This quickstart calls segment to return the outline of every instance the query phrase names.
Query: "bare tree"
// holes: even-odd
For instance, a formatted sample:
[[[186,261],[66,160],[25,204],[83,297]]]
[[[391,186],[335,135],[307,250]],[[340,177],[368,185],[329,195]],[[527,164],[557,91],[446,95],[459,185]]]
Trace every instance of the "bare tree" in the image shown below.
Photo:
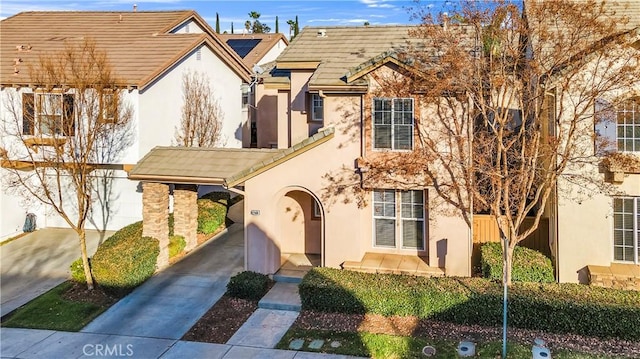
[[[98,49],[94,41],[86,39],[79,43],[67,42],[63,50],[41,55],[35,64],[29,64],[31,89],[5,91],[3,102],[8,114],[3,120],[2,159],[5,174],[3,178],[5,187],[44,205],[55,212],[77,233],[87,286],[93,290],[93,281],[86,248],[85,226],[91,216],[92,208],[98,193],[98,172],[118,167],[115,163],[130,144],[132,111],[123,98],[123,89],[114,74],[105,52]]]
[[[432,187],[440,199],[453,208],[472,226],[472,213],[487,213],[495,216],[504,246],[504,282],[511,284],[511,265],[515,246],[536,230],[558,182],[568,184],[564,193],[576,200],[599,191],[616,191],[604,182],[597,168],[604,158],[593,148],[602,148],[606,139],[594,138],[594,126],[607,117],[606,110],[596,105],[604,97],[614,106],[623,93],[640,85],[640,52],[630,45],[638,40],[636,32],[624,30],[625,18],[598,0],[559,1],[526,1],[526,17],[521,7],[509,2],[494,1],[490,7],[478,2],[464,2],[457,12],[454,8],[447,16],[433,17],[429,10],[416,12],[423,21],[412,33],[414,38],[405,50],[395,53],[400,60],[411,65],[401,78],[380,79],[385,93],[397,93],[418,98],[422,116],[416,120],[417,143],[413,151],[402,155],[380,156],[366,162],[368,178],[383,177],[401,186],[420,185]],[[533,218],[533,225],[524,226],[526,217]]]
[[[175,139],[180,146],[193,147],[213,147],[220,143],[222,126],[224,115],[213,90],[209,84],[209,79],[206,74],[196,71],[191,71],[183,74],[182,84],[183,98],[182,117],[179,125],[176,129]]]

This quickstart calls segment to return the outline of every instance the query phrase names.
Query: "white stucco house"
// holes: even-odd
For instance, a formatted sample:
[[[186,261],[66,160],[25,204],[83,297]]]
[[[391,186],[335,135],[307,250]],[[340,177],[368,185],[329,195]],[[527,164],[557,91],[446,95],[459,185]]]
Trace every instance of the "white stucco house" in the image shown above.
[[[126,170],[155,146],[175,144],[174,133],[181,116],[183,73],[190,71],[206,74],[223,114],[221,146],[233,148],[248,146],[249,134],[246,106],[243,106],[242,86],[251,82],[251,72],[238,55],[220,38],[195,11],[166,11],[134,12],[23,12],[0,21],[1,60],[0,65],[0,117],[5,124],[9,119],[10,99],[31,98],[36,105],[30,109],[38,132],[39,98],[52,95],[31,81],[29,68],[37,64],[40,56],[63,49],[66,44],[92,39],[98,49],[105,51],[121,89],[126,89],[124,99],[133,111],[133,140],[119,158],[108,165],[115,170],[112,188],[108,196],[95,204],[87,228],[112,230],[142,219],[141,191],[137,183],[127,180]],[[37,227],[65,227],[66,223],[56,214],[34,204],[26,204],[20,196],[2,191],[0,195],[0,240],[21,233],[26,214],[32,212],[38,216]],[[54,95],[62,99],[72,95],[73,90],[62,84]],[[28,110],[23,105],[21,101],[13,101],[13,113]],[[13,140],[3,133],[2,146],[7,145]],[[7,171],[3,168],[0,173],[5,177]],[[22,134],[28,137],[28,133],[23,127]]]

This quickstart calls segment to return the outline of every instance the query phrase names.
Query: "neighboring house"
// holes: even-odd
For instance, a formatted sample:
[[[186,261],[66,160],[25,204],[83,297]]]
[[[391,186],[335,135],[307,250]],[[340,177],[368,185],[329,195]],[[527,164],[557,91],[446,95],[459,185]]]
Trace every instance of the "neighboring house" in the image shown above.
[[[102,208],[94,208],[92,222],[97,229],[116,229],[141,219],[141,194],[138,184],[127,180],[125,170],[157,145],[173,145],[175,129],[181,117],[183,72],[198,71],[207,75],[224,115],[221,143],[226,147],[241,147],[248,139],[249,129],[246,112],[242,105],[242,86],[251,82],[251,72],[238,55],[222,41],[198,14],[192,11],[167,11],[163,12],[23,12],[0,21],[0,42],[2,57],[0,67],[2,107],[0,113],[2,120],[7,121],[7,100],[15,95],[36,97],[48,96],[31,81],[28,67],[36,65],[40,55],[63,49],[66,43],[89,38],[95,40],[98,48],[105,51],[122,88],[126,88],[125,99],[133,110],[135,134],[133,143],[117,161],[112,190]],[[25,207],[19,197],[3,191],[0,195],[0,239],[21,232],[26,213],[35,212],[38,216],[38,227],[67,227],[55,214],[48,213],[45,208]],[[63,97],[72,96],[72,90],[62,85],[57,94],[64,93]],[[101,215],[108,208],[108,221]],[[35,107],[35,120],[37,124],[39,110]],[[3,143],[13,140],[4,136]]]
[[[374,158],[403,156],[416,146],[419,121],[428,121],[428,114],[414,94],[399,96],[385,94],[384,78],[402,76],[405,66],[395,55],[410,39],[408,26],[370,26],[366,27],[306,27],[267,70],[258,83],[256,91],[257,123],[257,146],[265,149],[234,150],[233,156],[222,150],[194,150],[175,148],[155,148],[133,168],[129,177],[162,194],[168,190],[160,183],[197,184],[221,184],[233,191],[244,194],[245,218],[245,269],[273,274],[289,259],[315,265],[400,273],[464,276],[471,275],[471,232],[464,220],[442,203],[434,210],[439,198],[425,185],[403,186],[390,182],[371,180],[363,163]],[[149,198],[145,206],[149,211],[150,223],[166,223],[166,212],[153,209],[165,207]],[[182,158],[198,158],[198,163],[208,163],[204,168],[179,160],[168,166],[161,162],[167,155]],[[149,228],[149,235],[166,237],[166,231],[156,234]]]
[[[288,45],[290,43],[282,33],[257,33],[255,34],[219,34],[218,36],[240,56],[247,67],[251,69],[255,65],[263,65],[276,59]]]
[[[566,171],[567,177],[561,176],[557,184],[557,195],[549,209],[551,246],[557,269],[557,281],[564,282],[596,283],[601,285],[625,287],[628,283],[638,289],[640,284],[640,86],[616,89],[591,105],[590,113],[594,118],[593,132],[581,142],[576,144],[576,148],[586,149],[589,156],[594,154],[602,156],[599,165],[586,164]],[[619,21],[620,32],[636,29],[628,35],[629,43],[623,48],[612,48],[607,51],[640,51],[640,3],[633,1],[621,1],[607,4],[616,14],[627,16],[629,21]],[[577,104],[575,96],[566,96],[562,104],[551,91],[547,96],[552,118],[557,125],[551,127],[551,132],[544,135],[552,137],[563,123],[563,118],[556,118],[556,110],[562,106],[566,109]],[[577,173],[590,176],[603,186],[612,185],[605,191],[591,191],[584,193],[582,186],[566,179]]]
[[[257,76],[265,71],[262,67],[268,68],[270,62],[274,61],[284,50],[288,46],[289,42],[283,34],[279,33],[269,33],[265,34],[219,34],[222,40],[236,52],[240,56],[247,67],[253,71],[255,81]],[[244,147],[259,147],[257,143],[256,108],[251,105],[255,103],[255,86],[245,86],[243,89],[243,105],[247,112],[249,119],[251,131],[249,145]]]

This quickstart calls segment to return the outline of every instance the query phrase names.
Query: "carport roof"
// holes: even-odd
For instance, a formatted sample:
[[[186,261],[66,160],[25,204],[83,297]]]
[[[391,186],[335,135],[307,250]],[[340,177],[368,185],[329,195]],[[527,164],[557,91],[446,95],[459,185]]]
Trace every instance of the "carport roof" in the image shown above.
[[[225,179],[243,170],[249,165],[269,158],[282,151],[273,149],[236,149],[212,148],[165,147],[155,147],[133,167],[129,174],[130,180],[164,181],[174,183],[207,184],[223,184]]]
[[[333,137],[334,127],[329,127],[287,149],[259,149],[241,148],[237,149],[223,148],[158,147],[154,148],[133,167],[128,176],[130,180],[184,184],[215,184],[233,187],[277,165],[303,153],[327,141]]]

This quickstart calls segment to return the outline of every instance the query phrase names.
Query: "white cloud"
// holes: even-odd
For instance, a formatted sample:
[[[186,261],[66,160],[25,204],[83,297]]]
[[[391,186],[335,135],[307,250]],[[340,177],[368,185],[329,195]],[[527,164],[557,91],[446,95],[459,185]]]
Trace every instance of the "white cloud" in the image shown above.
[[[389,0],[360,0],[361,3],[364,4],[369,8],[396,8],[396,6],[389,3]]]

